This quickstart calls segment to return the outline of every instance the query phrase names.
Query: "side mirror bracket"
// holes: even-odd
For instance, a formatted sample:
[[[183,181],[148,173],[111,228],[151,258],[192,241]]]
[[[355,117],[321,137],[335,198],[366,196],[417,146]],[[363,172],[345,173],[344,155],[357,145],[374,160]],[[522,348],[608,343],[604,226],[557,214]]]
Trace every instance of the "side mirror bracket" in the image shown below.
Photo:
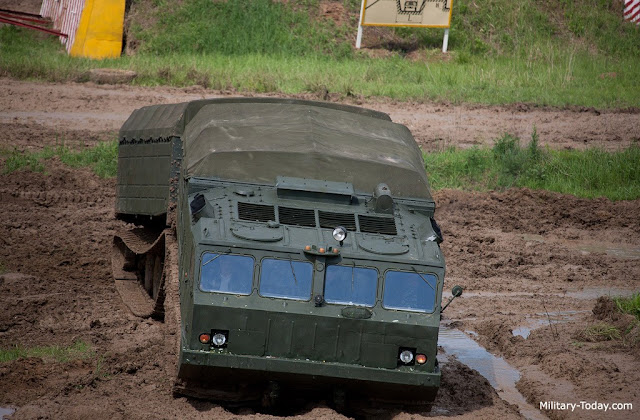
[[[452,296],[446,304],[441,310],[440,313],[442,313],[449,305],[455,298],[461,296],[463,292],[463,288],[461,286],[457,285],[452,288]]]

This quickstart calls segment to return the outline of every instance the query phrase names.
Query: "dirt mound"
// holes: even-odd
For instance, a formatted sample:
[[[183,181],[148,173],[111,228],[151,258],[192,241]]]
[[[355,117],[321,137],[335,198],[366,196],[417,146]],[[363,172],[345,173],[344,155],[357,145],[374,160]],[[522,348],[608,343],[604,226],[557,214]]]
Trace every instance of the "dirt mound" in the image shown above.
[[[595,306],[592,311],[596,319],[601,320],[614,320],[619,319],[621,314],[618,310],[616,303],[610,297],[606,296],[602,296],[597,299]]]
[[[487,380],[475,371],[457,361],[450,361],[443,366],[442,373],[441,388],[434,404],[434,409],[436,412],[440,409],[446,409],[450,415],[461,414],[470,410],[475,410],[492,405],[497,397],[496,393]]]

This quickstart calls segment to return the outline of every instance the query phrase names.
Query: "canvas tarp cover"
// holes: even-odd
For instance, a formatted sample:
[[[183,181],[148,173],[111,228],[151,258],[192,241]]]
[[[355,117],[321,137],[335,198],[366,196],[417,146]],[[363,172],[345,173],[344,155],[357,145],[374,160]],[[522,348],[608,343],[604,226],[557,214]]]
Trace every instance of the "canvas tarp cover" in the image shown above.
[[[147,106],[134,111],[120,129],[119,138],[129,140],[134,139],[167,138],[173,136],[179,137],[182,133],[182,123],[184,112],[189,104],[189,102],[175,104]]]
[[[203,106],[188,123],[183,134],[184,153],[183,170],[186,177],[208,177],[274,185],[277,176],[286,176],[352,183],[357,192],[372,193],[379,183],[387,183],[393,196],[431,199],[421,153],[410,132],[405,126],[388,121],[329,108],[287,103],[216,103]]]
[[[389,116],[382,112],[341,104],[282,98],[252,98],[233,97],[229,98],[214,98],[174,104],[168,104],[147,106],[134,111],[120,129],[119,138],[129,140],[143,140],[163,138],[168,138],[173,136],[181,137],[185,126],[204,106],[212,104],[247,104],[251,103],[268,104],[276,104],[307,105],[320,108],[327,108],[390,121]]]

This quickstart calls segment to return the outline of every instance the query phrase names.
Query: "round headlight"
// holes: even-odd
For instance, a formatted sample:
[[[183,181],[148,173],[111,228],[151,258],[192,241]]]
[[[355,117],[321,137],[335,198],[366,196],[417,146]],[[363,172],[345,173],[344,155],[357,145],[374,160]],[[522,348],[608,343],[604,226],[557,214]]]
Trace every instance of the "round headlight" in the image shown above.
[[[341,226],[339,226],[334,229],[333,234],[334,239],[339,242],[344,241],[347,235],[347,229]]]
[[[405,364],[408,364],[412,362],[414,357],[412,352],[409,350],[405,350],[401,352],[399,357],[401,362]],[[214,338],[215,340],[215,335]]]
[[[212,344],[217,347],[219,347],[223,346],[226,342],[226,337],[224,334],[220,333],[217,333],[213,335],[212,340]]]

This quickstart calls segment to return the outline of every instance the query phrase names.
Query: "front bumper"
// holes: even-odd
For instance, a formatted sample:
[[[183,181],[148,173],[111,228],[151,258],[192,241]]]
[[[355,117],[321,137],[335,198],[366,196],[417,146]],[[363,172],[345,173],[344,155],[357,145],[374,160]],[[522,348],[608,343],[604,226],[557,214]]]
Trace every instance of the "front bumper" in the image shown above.
[[[430,373],[407,368],[397,369],[374,368],[347,364],[283,358],[237,355],[226,353],[188,350],[182,349],[180,360],[179,375],[181,379],[207,380],[213,384],[223,379],[226,386],[230,383],[257,384],[275,381],[294,387],[332,388],[339,387],[348,391],[391,402],[401,402],[406,403],[417,402],[421,403],[433,401],[440,385],[440,372]]]

